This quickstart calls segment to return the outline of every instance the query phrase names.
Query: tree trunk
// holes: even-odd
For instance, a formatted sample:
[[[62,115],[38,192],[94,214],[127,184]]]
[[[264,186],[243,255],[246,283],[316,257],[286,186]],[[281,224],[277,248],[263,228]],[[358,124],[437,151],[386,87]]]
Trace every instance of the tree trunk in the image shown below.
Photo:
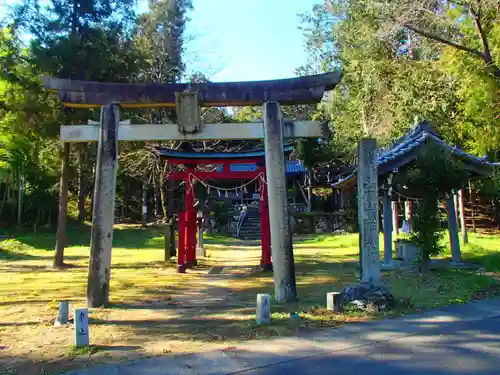
[[[461,189],[458,192],[459,214],[459,219],[463,243],[466,244],[468,243],[468,237],[466,221],[465,214],[465,207],[464,196],[463,197],[464,191],[465,190]]]
[[[312,212],[312,183],[311,172],[310,169],[307,175],[307,212]]]
[[[166,187],[166,196],[167,200],[166,205],[166,220],[167,226],[165,230],[165,234],[164,238],[165,242],[165,260],[169,259],[172,257],[176,256],[175,232],[174,208],[174,190],[173,192],[174,185],[173,181],[167,180]],[[165,208],[165,203],[163,200],[163,205]]]
[[[422,274],[426,274],[428,272],[430,263],[430,259],[428,254],[422,249],[421,260],[421,264],[420,271]]]
[[[163,218],[167,221],[168,217],[167,199],[168,195],[168,186],[165,186],[165,182],[164,178],[160,177],[160,184],[159,188],[160,196],[160,200]]]
[[[0,205],[0,217],[2,216],[6,201],[7,201],[8,196],[9,186],[8,184],[4,184],[4,193],[1,204]]]
[[[17,225],[20,226],[22,222],[23,192],[23,177],[21,173],[21,169],[19,167],[18,174],[18,192],[17,213]]]
[[[126,217],[128,201],[127,197],[128,191],[127,180],[125,176],[122,176],[123,195],[122,202],[121,213],[122,219],[123,221]]]
[[[37,231],[37,229],[40,219],[41,213],[40,208],[37,208],[37,214],[36,219],[34,225],[34,233],[38,232]]]
[[[148,219],[148,204],[147,200],[148,198],[147,194],[148,186],[147,188],[147,183],[144,181],[142,185],[142,223],[143,227],[146,227]]]
[[[86,149],[85,144],[81,144],[79,148],[78,152],[78,221],[83,222],[86,217],[86,213],[85,206],[87,194],[87,182],[85,173],[86,171]]]
[[[154,213],[155,217],[159,216],[162,211],[161,199],[160,196],[160,188],[158,180],[155,175],[154,177],[153,175],[153,182],[154,202]]]
[[[64,143],[61,164],[60,194],[59,197],[59,205],[58,224],[56,238],[56,247],[54,257],[53,266],[57,268],[62,267],[64,263],[64,251],[66,244],[67,211],[68,201],[69,170],[69,165],[70,143]]]
[[[459,200],[457,191],[453,191],[453,196],[455,208],[456,219],[459,230],[460,228],[461,223],[460,219],[459,202]]]
[[[472,185],[469,181],[469,197],[471,205],[471,214],[472,228],[472,232],[476,232],[475,214],[476,198],[476,193],[472,186]]]

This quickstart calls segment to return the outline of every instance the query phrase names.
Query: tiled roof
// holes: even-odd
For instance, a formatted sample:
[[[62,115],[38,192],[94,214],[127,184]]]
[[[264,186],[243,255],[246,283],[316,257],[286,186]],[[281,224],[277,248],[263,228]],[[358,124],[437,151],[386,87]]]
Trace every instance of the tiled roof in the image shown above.
[[[381,175],[388,173],[407,164],[416,159],[420,150],[427,144],[431,142],[446,150],[451,151],[453,156],[463,162],[467,169],[477,174],[486,176],[491,174],[494,166],[499,164],[489,162],[486,157],[480,158],[466,152],[454,146],[448,144],[437,136],[432,130],[428,122],[425,121],[401,137],[395,140],[391,146],[378,150],[377,155],[377,160],[378,174]],[[356,176],[356,169],[345,177],[339,179],[331,185],[335,188],[341,188],[347,185],[355,182]]]
[[[223,160],[228,159],[255,158],[260,157],[264,158],[265,154],[265,150],[260,150],[237,152],[188,152],[164,148],[155,148],[157,155],[167,158],[173,159],[177,158],[182,159],[219,159]],[[287,153],[293,151],[293,145],[287,143],[284,147],[284,152]]]
[[[303,164],[300,160],[289,160],[285,162],[286,166],[286,173],[290,175],[295,174],[299,174],[305,172],[306,170]],[[254,171],[258,168],[256,164],[230,164],[230,172],[247,172]],[[222,167],[218,167],[216,171],[222,171]]]

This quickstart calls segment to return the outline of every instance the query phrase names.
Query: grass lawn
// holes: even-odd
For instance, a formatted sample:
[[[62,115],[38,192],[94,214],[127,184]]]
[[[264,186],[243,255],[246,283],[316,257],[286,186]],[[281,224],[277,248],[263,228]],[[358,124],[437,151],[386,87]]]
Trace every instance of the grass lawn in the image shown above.
[[[85,227],[71,229],[65,259],[75,267],[59,271],[51,269],[55,235],[51,233],[27,234],[17,233],[0,244],[0,374],[28,374],[48,373],[86,366],[90,363],[108,362],[174,353],[208,350],[218,347],[226,347],[242,340],[294,333],[300,334],[326,326],[331,327],[347,322],[372,319],[368,314],[351,312],[336,314],[325,311],[325,294],[330,291],[341,291],[344,286],[357,282],[358,236],[353,235],[301,237],[296,239],[294,247],[299,301],[297,308],[302,317],[301,327],[291,327],[287,309],[273,304],[273,324],[259,328],[254,322],[256,293],[273,293],[272,273],[261,273],[257,268],[260,252],[258,243],[244,243],[231,239],[207,238],[208,257],[202,260],[199,267],[184,274],[176,274],[174,264],[163,263],[162,236],[156,231],[135,226],[117,226],[115,231],[110,290],[110,307],[90,311],[90,337],[92,346],[89,350],[73,349],[72,327],[54,328],[52,324],[57,312],[57,300],[70,299],[75,307],[85,305],[88,257],[89,229]],[[392,289],[400,305],[390,315],[400,314],[500,293],[495,277],[500,270],[500,236],[470,235],[471,243],[463,249],[463,258],[484,265],[488,275],[476,275],[475,271],[457,270],[438,270],[423,276],[407,271],[383,272],[383,279]]]

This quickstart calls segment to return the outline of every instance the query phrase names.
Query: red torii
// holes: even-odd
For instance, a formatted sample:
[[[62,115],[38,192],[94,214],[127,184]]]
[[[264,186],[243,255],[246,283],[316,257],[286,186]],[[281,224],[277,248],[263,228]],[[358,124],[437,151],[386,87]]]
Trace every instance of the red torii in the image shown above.
[[[177,271],[183,273],[186,269],[196,265],[196,236],[197,230],[196,226],[197,220],[196,210],[194,206],[194,180],[204,181],[210,179],[258,179],[260,186],[261,255],[261,267],[265,270],[272,270],[269,214],[264,152],[260,151],[235,153],[199,153],[185,152],[167,149],[156,149],[159,155],[168,159],[170,164],[186,166],[186,171],[169,172],[168,176],[169,180],[185,181],[186,185],[185,200],[185,210],[179,213],[178,228],[178,258]],[[230,166],[234,164],[252,164],[257,167],[252,171],[231,171]],[[216,171],[196,171],[197,165],[219,165],[223,169]],[[290,151],[292,147],[286,147],[285,151]]]

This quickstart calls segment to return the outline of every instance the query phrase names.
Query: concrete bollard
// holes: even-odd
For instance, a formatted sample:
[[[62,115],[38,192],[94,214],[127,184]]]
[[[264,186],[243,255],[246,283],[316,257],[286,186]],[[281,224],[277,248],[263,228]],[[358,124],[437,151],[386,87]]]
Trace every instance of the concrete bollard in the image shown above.
[[[341,312],[342,310],[341,301],[342,297],[342,293],[336,292],[329,292],[331,293],[327,293],[327,310],[335,312]]]
[[[206,252],[205,248],[201,247],[197,247],[196,249],[196,253],[197,257],[206,257]]]
[[[59,303],[59,307],[58,316],[55,321],[54,326],[58,327],[62,325],[67,324],[69,317],[69,301],[60,301]]]
[[[270,305],[271,299],[270,295],[266,294],[257,294],[257,303],[256,320],[259,325],[266,324],[270,324],[271,320],[271,312]]]
[[[89,345],[89,338],[88,315],[88,309],[86,308],[74,309],[74,322],[75,344],[76,347],[83,347]]]

